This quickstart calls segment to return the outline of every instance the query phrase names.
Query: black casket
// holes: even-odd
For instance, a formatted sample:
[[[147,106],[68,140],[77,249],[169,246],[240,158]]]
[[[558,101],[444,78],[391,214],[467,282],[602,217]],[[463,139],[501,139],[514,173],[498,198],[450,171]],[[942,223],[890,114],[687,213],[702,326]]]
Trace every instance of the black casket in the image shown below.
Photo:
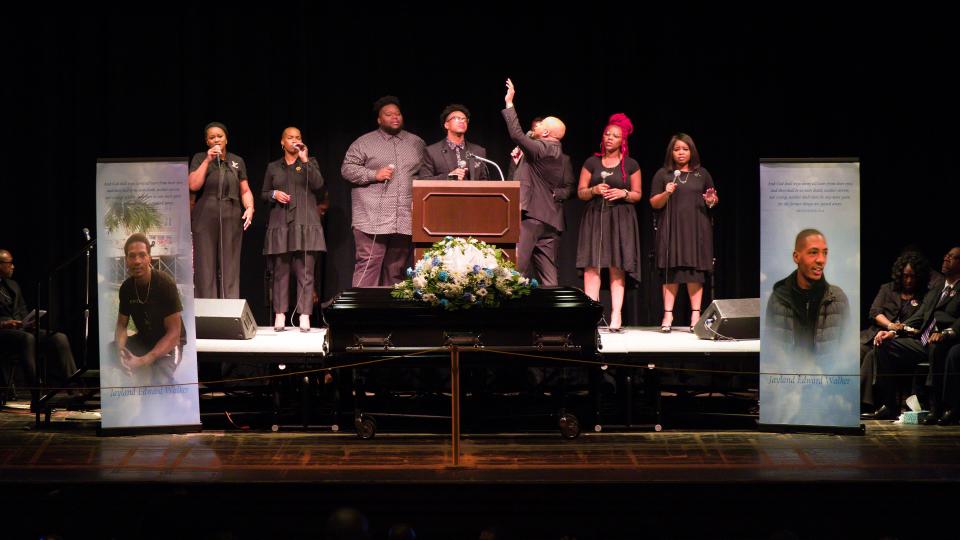
[[[421,302],[393,299],[390,288],[354,288],[341,293],[323,313],[328,329],[326,336],[329,352],[333,354],[382,354],[386,351],[414,351],[455,345],[480,349],[487,347],[512,351],[564,353],[570,355],[589,357],[596,354],[599,340],[597,326],[602,314],[602,306],[576,288],[560,288],[534,289],[529,296],[504,302],[497,308],[474,308],[450,311]]]

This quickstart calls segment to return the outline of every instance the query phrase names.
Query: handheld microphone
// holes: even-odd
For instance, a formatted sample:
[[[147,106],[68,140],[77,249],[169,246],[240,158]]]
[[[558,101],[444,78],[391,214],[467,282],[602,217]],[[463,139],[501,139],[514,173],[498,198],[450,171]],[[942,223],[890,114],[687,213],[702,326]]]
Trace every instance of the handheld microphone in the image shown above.
[[[462,159],[457,161],[457,167],[460,169],[466,169],[467,165],[466,161]],[[448,180],[458,180],[457,175],[452,172],[447,175]],[[466,177],[463,178],[466,179]]]
[[[675,184],[678,180],[681,174],[681,171],[679,170],[674,170],[673,173],[674,179],[673,177],[673,181]]]
[[[294,143],[293,145],[297,150],[302,151],[305,147],[306,146],[302,143]]]
[[[82,232],[84,236],[86,241],[89,242],[91,241],[90,230],[86,227],[82,228]]]
[[[220,167],[221,163],[221,157],[220,157],[222,150],[221,151],[221,146],[218,144],[213,147],[216,151],[217,160],[217,164],[218,168]]]

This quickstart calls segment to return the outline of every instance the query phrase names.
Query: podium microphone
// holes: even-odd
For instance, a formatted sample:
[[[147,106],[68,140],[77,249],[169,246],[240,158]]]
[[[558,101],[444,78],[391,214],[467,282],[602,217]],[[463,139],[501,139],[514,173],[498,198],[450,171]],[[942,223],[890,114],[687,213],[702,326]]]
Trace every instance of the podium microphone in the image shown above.
[[[497,170],[501,178],[501,181],[505,181],[505,178],[503,174],[501,169],[497,163],[493,161],[477,155],[467,151],[466,156],[468,158],[473,158],[486,163],[492,164]]]

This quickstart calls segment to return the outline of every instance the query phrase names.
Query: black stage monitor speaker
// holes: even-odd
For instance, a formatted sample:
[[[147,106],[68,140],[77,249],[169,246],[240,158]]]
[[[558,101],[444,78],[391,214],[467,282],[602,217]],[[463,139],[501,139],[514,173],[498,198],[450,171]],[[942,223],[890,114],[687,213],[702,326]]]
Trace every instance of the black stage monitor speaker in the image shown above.
[[[759,298],[748,298],[744,299],[722,299],[714,300],[703,313],[694,330],[695,334],[701,339],[759,339],[760,325],[759,315],[760,311]]]
[[[195,313],[196,333],[198,339],[250,339],[255,336],[257,329],[256,322],[245,299],[199,299],[195,300]]]

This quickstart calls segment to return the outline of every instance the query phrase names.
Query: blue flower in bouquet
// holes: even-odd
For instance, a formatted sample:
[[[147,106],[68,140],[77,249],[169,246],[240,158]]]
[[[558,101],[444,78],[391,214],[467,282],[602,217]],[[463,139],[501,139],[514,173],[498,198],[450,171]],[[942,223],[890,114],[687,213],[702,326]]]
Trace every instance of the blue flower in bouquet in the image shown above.
[[[476,274],[480,273],[481,267],[478,265],[474,265],[473,268],[473,273]]]
[[[449,273],[445,271],[441,270],[438,274],[438,279],[441,281],[445,282],[447,281],[449,277]]]
[[[539,285],[537,279],[533,278],[530,280],[530,284],[531,288],[537,288]]]
[[[434,266],[439,266],[441,261],[439,257],[437,256],[433,256],[431,262],[433,267]]]
[[[416,289],[413,294],[413,297],[416,299],[421,299],[423,295],[422,290],[418,289]]]
[[[487,268],[483,270],[488,278],[493,278],[495,275],[495,273],[493,269]]]
[[[406,271],[407,278],[408,277],[413,277],[415,274],[415,272],[413,268],[412,267],[408,267]]]
[[[475,298],[473,294],[468,293],[464,293],[463,298],[466,302],[470,303],[474,302]]]
[[[445,308],[448,306],[449,302],[446,298],[442,298],[439,302],[441,306]]]

